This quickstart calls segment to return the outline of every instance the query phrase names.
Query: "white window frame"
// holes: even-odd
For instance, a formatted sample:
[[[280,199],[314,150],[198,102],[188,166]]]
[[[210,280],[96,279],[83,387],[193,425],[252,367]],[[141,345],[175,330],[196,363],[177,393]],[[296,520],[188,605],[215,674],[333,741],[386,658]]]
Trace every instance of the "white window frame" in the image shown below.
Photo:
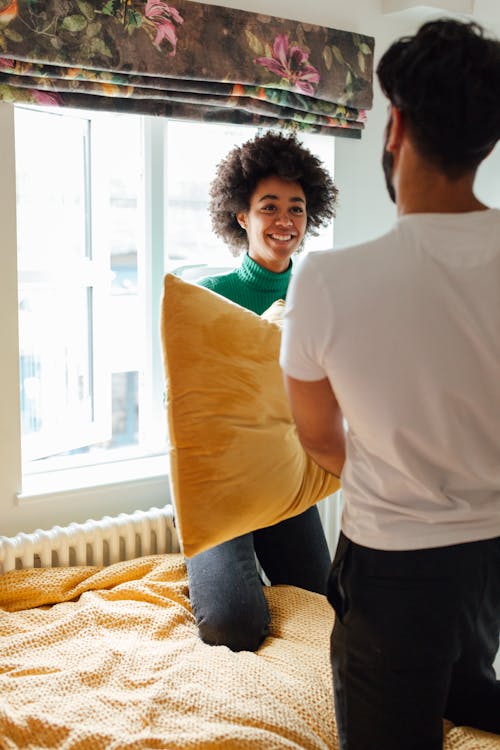
[[[59,416],[50,399],[43,399],[42,407],[48,411],[42,415],[42,426],[40,430],[23,436],[23,463],[36,467],[36,460],[87,445],[108,440],[111,435],[110,373],[104,365],[104,356],[107,344],[99,326],[93,326],[89,340],[89,347],[92,363],[90,375],[91,385],[92,414],[85,408],[85,404],[76,403],[76,412],[69,409],[62,421]],[[91,167],[96,159],[91,152],[94,139],[91,135],[89,119],[81,113],[77,113],[72,124],[79,140],[75,147],[83,147],[83,183],[86,205],[82,206],[84,212],[85,234],[85,256],[71,259],[64,273],[64,290],[71,296],[81,294],[87,297],[88,303],[87,316],[94,315],[100,320],[109,292],[106,272],[109,265],[109,249],[98,233],[105,222],[92,222],[89,216],[96,216],[104,202],[98,192],[90,186]],[[58,281],[53,278],[54,270],[32,269],[28,266],[24,271],[18,268],[18,289],[24,281],[43,287],[59,286]],[[67,116],[63,117],[55,107],[43,115],[53,121],[53,126],[67,128]],[[58,361],[57,352],[45,351],[42,369]],[[48,386],[56,391],[61,384],[52,373],[48,380]],[[99,253],[94,253],[95,246],[101,249]],[[57,317],[61,317],[62,310],[58,310]]]
[[[16,216],[15,142],[14,109],[12,104],[1,102],[0,107],[0,212],[2,272],[0,276],[0,340],[3,345],[0,373],[0,535],[10,536],[22,531],[29,532],[36,529],[115,514],[164,505],[170,501],[167,455],[161,455],[77,469],[69,469],[45,476],[37,475],[36,482],[22,477],[20,413]],[[149,292],[148,322],[157,332],[152,379],[158,387],[163,388],[162,362],[159,335],[159,314],[163,274],[163,230],[156,225],[153,234],[146,236],[147,256],[154,271]],[[147,190],[160,207],[164,206],[163,172],[151,161],[146,168]],[[167,429],[163,415],[152,402],[148,423],[152,432]],[[148,117],[150,131],[147,137],[156,141],[155,146],[162,148],[162,120]]]

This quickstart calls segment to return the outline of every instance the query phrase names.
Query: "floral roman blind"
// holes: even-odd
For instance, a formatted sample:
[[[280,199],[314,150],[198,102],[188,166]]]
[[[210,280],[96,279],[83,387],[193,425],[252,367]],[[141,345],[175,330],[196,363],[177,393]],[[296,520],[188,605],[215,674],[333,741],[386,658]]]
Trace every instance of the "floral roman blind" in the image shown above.
[[[133,0],[0,0],[0,99],[6,101],[118,111],[190,119],[270,126],[360,138],[366,111],[372,105],[373,37],[189,0],[148,0],[144,3]]]

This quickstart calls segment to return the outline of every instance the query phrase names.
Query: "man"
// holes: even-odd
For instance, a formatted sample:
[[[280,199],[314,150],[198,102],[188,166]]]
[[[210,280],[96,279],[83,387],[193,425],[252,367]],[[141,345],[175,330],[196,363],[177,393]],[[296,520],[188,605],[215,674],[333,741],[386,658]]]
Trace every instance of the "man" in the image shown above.
[[[341,750],[442,750],[442,717],[500,734],[500,686],[492,666],[499,644],[500,592],[500,211],[487,208],[472,193],[476,169],[500,138],[500,41],[488,39],[479,25],[441,19],[424,25],[415,36],[396,41],[381,59],[376,74],[391,105],[382,160],[388,188],[398,207],[398,222],[386,236],[352,248],[308,254],[289,290],[281,357],[289,398],[303,446],[319,464],[341,477],[345,502],[341,535],[328,586],[328,598],[336,612],[331,651],[337,720]]]

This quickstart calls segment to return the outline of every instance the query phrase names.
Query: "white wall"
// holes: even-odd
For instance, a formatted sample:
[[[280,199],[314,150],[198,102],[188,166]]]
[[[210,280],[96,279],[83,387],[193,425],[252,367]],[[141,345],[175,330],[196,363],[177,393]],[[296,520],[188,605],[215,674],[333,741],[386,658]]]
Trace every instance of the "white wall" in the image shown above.
[[[41,497],[35,502],[17,502],[16,496],[20,489],[20,470],[17,446],[4,438],[4,430],[0,429],[0,534],[11,535],[21,530],[28,531],[74,520],[83,521],[90,516],[96,517],[164,503],[168,495],[168,485],[165,477],[157,476],[140,485],[135,482],[124,484],[117,482],[103,487],[91,497],[85,491],[68,495]],[[368,113],[367,127],[361,142],[348,139],[336,139],[336,181],[340,189],[340,204],[335,226],[336,244],[340,246],[359,242],[377,235],[389,228],[394,219],[395,210],[386,193],[380,163],[382,137],[386,119],[386,103],[375,83],[374,109]],[[2,357],[0,371],[0,427],[17,419],[19,393],[18,378],[18,357],[16,344],[4,323],[18,314],[14,283],[16,252],[12,106],[0,103],[0,251],[2,263],[0,278],[0,339],[2,343]],[[363,33],[375,36],[375,62],[393,39],[407,33],[413,33],[422,21],[440,12],[419,6],[399,13],[382,14],[383,0],[311,0],[307,3],[297,0],[211,0],[215,3]],[[481,168],[477,183],[479,196],[488,204],[500,206],[500,146]],[[500,36],[500,16],[496,0],[476,0],[477,17]],[[410,0],[391,0],[391,8],[418,5]],[[462,7],[462,3],[446,0],[447,7]]]

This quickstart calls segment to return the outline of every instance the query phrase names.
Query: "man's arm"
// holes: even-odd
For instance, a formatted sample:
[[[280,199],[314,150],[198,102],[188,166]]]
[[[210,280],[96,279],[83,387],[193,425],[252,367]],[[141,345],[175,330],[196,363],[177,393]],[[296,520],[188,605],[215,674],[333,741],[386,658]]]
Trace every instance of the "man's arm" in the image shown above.
[[[317,381],[304,381],[285,375],[285,386],[293,415],[297,428],[300,441],[306,452],[321,466],[334,475],[339,477],[345,460],[345,437],[342,413],[328,378]]]

